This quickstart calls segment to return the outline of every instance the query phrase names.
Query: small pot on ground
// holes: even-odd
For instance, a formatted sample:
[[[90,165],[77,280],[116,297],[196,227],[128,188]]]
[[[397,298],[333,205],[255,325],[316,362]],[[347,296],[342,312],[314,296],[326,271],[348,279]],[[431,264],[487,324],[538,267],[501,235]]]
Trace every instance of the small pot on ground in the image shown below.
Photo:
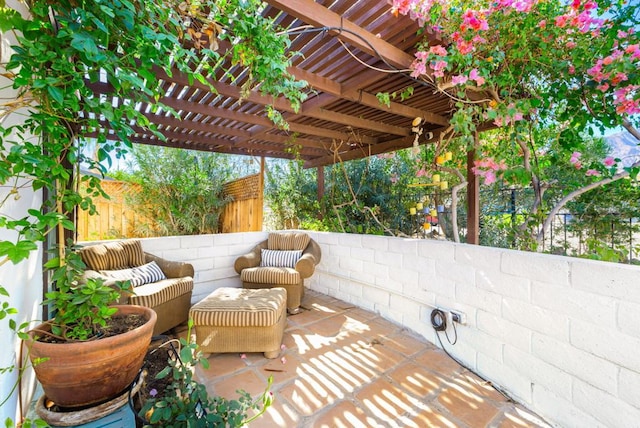
[[[37,378],[42,385],[46,397],[60,407],[73,408],[88,406],[106,401],[123,392],[135,379],[142,365],[157,318],[155,311],[146,307],[131,305],[116,305],[117,311],[116,316],[120,315],[141,314],[146,320],[145,324],[127,332],[104,338],[78,342],[46,343],[36,339],[52,329],[49,322],[41,324],[30,332],[30,356]]]

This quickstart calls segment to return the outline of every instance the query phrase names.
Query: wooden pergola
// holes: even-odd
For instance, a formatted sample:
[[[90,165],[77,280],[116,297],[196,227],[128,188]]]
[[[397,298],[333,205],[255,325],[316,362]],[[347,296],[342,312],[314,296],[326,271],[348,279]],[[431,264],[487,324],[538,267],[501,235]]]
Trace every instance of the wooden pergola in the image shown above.
[[[308,97],[298,112],[294,111],[286,100],[265,96],[256,91],[242,95],[241,87],[247,77],[240,68],[233,70],[234,82],[222,73],[208,79],[215,91],[197,81],[190,85],[185,75],[176,70],[170,76],[158,70],[166,92],[160,102],[178,111],[179,119],[161,109],[154,113],[150,105],[141,105],[141,110],[165,137],[165,141],[138,127],[132,142],[196,150],[274,158],[292,158],[291,145],[298,146],[297,156],[303,160],[305,167],[317,167],[321,189],[324,166],[405,148],[413,146],[412,120],[422,118],[423,132],[418,143],[426,144],[437,140],[441,132],[447,128],[453,111],[452,100],[428,83],[411,78],[409,69],[414,58],[415,44],[424,37],[418,34],[418,25],[406,16],[394,16],[386,0],[319,0],[266,0],[265,15],[274,18],[278,25],[287,30],[291,41],[290,49],[301,54],[295,57],[288,71],[298,79],[308,82]],[[468,173],[469,242],[478,242],[477,184],[473,174]],[[282,112],[290,127],[287,131],[278,129],[267,116],[266,105],[271,105]],[[413,87],[413,95],[406,100],[392,99],[388,106],[379,102],[376,93],[399,93],[408,88]],[[110,96],[107,82],[90,84],[94,92]],[[118,139],[115,135],[109,134],[108,139]],[[221,42],[220,49],[229,48]]]

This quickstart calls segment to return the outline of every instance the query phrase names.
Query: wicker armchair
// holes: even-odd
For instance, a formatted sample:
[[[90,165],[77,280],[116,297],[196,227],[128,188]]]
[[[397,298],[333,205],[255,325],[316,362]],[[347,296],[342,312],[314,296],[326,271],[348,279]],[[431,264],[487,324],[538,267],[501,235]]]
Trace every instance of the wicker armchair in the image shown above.
[[[319,245],[305,233],[292,232],[290,233],[270,233],[268,239],[258,244],[248,253],[240,257],[235,261],[234,268],[240,275],[244,287],[249,289],[281,287],[287,290],[287,311],[293,314],[298,312],[304,293],[304,279],[311,277],[315,271],[315,267],[321,260],[321,251]]]
[[[158,316],[153,334],[162,333],[182,323],[187,321],[193,287],[194,268],[191,264],[182,262],[169,261],[143,251],[141,241],[132,239],[122,241],[91,245],[81,248],[79,252],[86,266],[85,277],[99,277],[104,278],[107,284],[116,280],[132,280],[133,290],[122,292],[118,303],[145,306],[154,309]],[[140,269],[153,261],[161,271],[156,268],[154,273],[142,280],[138,284],[134,283],[134,277],[140,274]],[[152,277],[159,274],[157,278]]]

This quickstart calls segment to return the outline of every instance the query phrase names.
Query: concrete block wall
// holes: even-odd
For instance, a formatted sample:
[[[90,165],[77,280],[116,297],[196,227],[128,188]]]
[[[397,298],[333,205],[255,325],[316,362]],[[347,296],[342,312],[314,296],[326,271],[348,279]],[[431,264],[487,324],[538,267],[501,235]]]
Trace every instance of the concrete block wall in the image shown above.
[[[537,412],[552,424],[565,427],[640,427],[640,267],[540,254],[429,240],[418,240],[389,237],[311,232],[322,248],[323,258],[315,275],[307,283],[308,287],[378,313],[382,316],[420,334],[433,343],[439,343],[429,320],[433,308],[455,309],[466,313],[467,324],[457,326],[458,342],[454,347],[441,338],[447,350],[477,372],[509,392],[512,397]]]
[[[141,240],[144,251],[172,261],[184,261],[193,264],[195,272],[192,304],[201,300],[214,290],[220,287],[241,287],[241,282],[233,266],[237,257],[248,252],[258,243],[267,238],[267,232],[249,232],[247,233],[213,234],[206,235],[147,238]]]

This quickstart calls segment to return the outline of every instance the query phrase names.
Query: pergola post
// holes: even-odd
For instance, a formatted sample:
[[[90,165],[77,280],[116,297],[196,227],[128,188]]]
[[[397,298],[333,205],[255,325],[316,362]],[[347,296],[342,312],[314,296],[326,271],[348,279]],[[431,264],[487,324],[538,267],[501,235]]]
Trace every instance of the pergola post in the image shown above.
[[[474,135],[474,148],[467,152],[467,228],[467,243],[479,245],[479,182],[472,169],[474,165],[476,152],[475,148],[478,146],[479,138],[477,131]]]
[[[317,196],[318,202],[321,202],[325,192],[325,183],[324,170],[324,166],[318,166],[317,169]],[[322,212],[320,209],[319,214],[319,218],[322,219]]]

